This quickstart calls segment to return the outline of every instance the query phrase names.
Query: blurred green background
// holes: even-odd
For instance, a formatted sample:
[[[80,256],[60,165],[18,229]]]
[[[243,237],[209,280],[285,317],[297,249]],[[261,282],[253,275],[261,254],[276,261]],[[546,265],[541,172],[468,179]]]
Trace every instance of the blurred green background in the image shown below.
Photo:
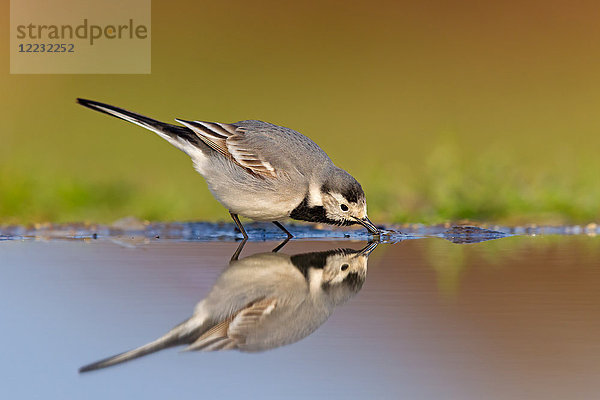
[[[315,140],[337,164],[359,179],[367,194],[370,216],[377,222],[438,222],[463,219],[509,223],[557,223],[598,221],[600,214],[600,3],[557,1],[490,2],[470,1],[379,1],[359,2],[337,1],[221,1],[152,1],[152,73],[148,75],[10,75],[8,56],[2,64],[0,106],[0,224],[81,221],[108,222],[130,215],[149,220],[228,220],[228,213],[211,197],[202,178],[192,169],[190,159],[151,132],[76,105],[76,96],[107,102],[169,122],[176,118],[229,122],[245,119],[261,119],[296,129]],[[9,2],[3,0],[1,52],[8,55]]]

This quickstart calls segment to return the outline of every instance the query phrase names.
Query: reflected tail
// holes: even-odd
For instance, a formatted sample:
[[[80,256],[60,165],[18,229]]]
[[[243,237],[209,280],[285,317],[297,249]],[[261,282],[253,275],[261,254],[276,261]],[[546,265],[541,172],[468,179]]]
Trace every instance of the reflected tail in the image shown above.
[[[191,330],[188,323],[192,320],[187,320],[174,328],[163,336],[149,343],[137,348],[106,358],[84,366],[79,369],[79,373],[100,369],[119,364],[174,346],[191,343],[194,339],[198,337],[198,332],[202,332],[202,327]]]

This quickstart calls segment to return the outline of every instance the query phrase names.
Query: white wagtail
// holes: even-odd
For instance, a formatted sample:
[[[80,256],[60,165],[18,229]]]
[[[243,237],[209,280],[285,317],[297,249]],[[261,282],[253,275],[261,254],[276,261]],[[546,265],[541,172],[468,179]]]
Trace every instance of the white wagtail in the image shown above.
[[[107,367],[141,357],[174,346],[187,345],[186,350],[208,351],[236,349],[245,352],[258,352],[297,342],[312,333],[327,320],[335,308],[346,301],[361,289],[366,277],[368,256],[377,245],[375,241],[361,250],[341,249],[292,255],[273,253],[261,253],[231,262],[229,267],[222,273],[208,295],[196,305],[193,315],[161,337],[143,346],[96,362],[83,367],[79,371],[84,372]]]
[[[260,221],[271,221],[291,238],[292,236],[279,221],[289,218],[300,220],[338,225],[362,224],[370,233],[379,234],[378,230],[368,218],[366,200],[362,187],[350,174],[334,165],[332,161],[318,145],[305,136],[291,129],[256,120],[246,120],[230,124],[176,119],[182,126],[168,124],[116,107],[91,100],[77,99],[78,103],[90,108],[119,118],[153,131],[192,158],[195,169],[204,177],[213,196],[228,209],[235,223],[245,238],[248,237],[237,215]]]

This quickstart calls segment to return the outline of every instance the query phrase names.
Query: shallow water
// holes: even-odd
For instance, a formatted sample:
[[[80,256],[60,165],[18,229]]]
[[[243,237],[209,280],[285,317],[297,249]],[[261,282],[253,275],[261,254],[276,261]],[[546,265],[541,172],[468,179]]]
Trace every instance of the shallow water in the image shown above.
[[[235,263],[228,262],[239,243],[215,240],[208,242],[106,236],[97,240],[9,240],[0,242],[2,347],[0,398],[230,398],[310,398],[503,399],[596,399],[600,390],[600,240],[597,236],[543,236],[513,236],[479,243],[457,244],[436,236],[381,244],[369,255],[367,273],[334,295],[331,290],[324,294],[320,279],[327,274],[334,280],[341,270],[326,270],[331,265],[362,269],[346,259],[355,253],[312,254],[339,248],[362,249],[367,242],[352,237],[291,240],[278,254],[282,256],[273,262],[268,254],[278,241],[248,242]],[[281,296],[301,296],[302,281],[310,289],[321,314],[311,308],[288,315],[278,327],[276,318],[269,329],[253,332],[274,349],[251,354],[233,350],[181,353],[182,347],[169,348],[117,366],[80,374],[77,369],[86,364],[150,342],[191,316],[197,303],[208,296],[228,302],[230,293],[262,293],[261,281],[253,278],[257,271],[268,270],[265,279],[274,279],[270,268],[281,268],[291,275],[275,281],[291,285]],[[253,268],[251,276],[233,275],[249,265]],[[279,328],[278,340],[269,336]],[[342,276],[339,283],[350,282]]]

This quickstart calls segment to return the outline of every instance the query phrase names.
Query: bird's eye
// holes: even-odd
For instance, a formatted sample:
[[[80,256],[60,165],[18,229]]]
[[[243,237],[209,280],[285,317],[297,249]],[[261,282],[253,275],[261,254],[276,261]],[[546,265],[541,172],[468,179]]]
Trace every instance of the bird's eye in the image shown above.
[[[348,206],[344,204],[341,204],[340,206],[341,210],[345,212],[348,211]]]
[[[349,267],[349,265],[347,264],[343,264],[341,267],[341,271],[344,271],[348,269]]]

